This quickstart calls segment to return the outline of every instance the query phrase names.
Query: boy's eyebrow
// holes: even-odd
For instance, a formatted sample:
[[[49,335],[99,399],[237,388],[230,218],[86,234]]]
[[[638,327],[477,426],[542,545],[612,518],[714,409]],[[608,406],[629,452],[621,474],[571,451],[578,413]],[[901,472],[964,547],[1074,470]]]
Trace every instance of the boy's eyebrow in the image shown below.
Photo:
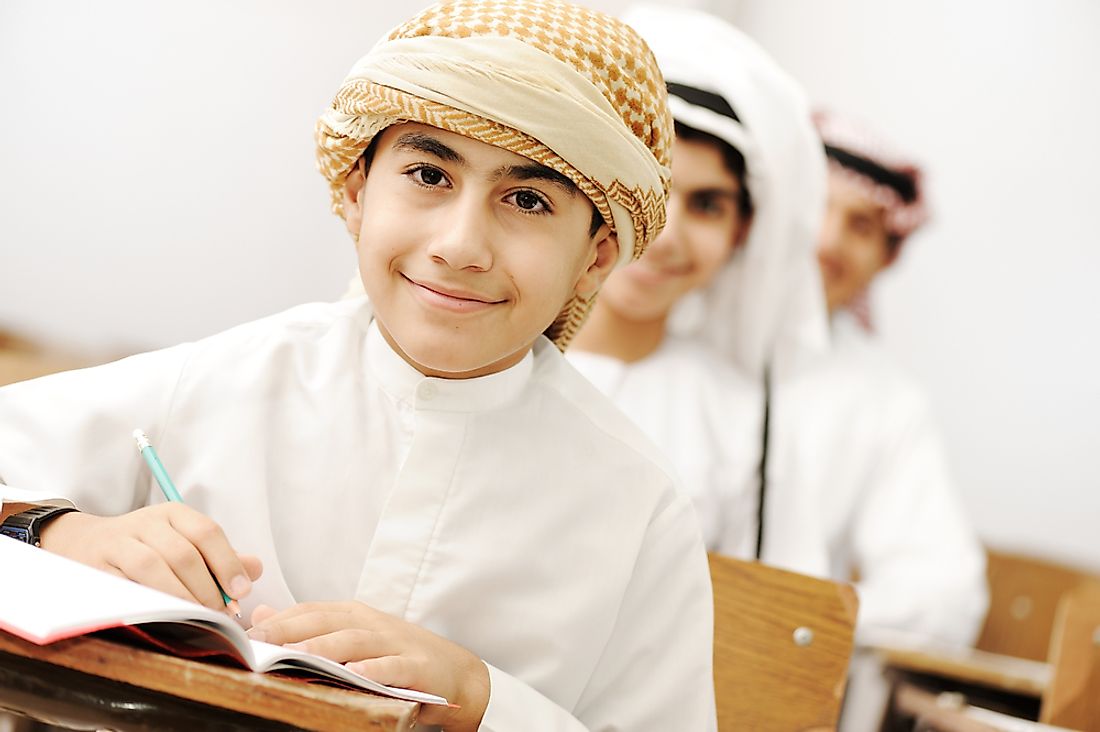
[[[717,196],[737,199],[740,194],[740,190],[730,187],[712,186],[689,190],[689,194],[694,196],[705,195]]]
[[[546,166],[534,162],[527,164],[502,166],[495,171],[492,177],[493,180],[500,180],[506,178],[511,178],[521,180],[541,180],[554,184],[559,187],[570,196],[574,196],[578,190],[576,184],[566,176]]]
[[[454,150],[430,135],[414,132],[409,132],[400,136],[394,144],[394,148],[410,150],[430,154],[444,161],[463,165],[467,163],[464,157]]]
[[[498,181],[505,178],[524,180],[543,180],[556,185],[571,197],[578,192],[576,184],[566,176],[548,167],[534,162],[525,164],[501,166],[492,173],[491,180]],[[444,161],[464,166],[468,163],[462,155],[431,135],[418,132],[409,132],[398,137],[394,144],[394,148],[414,151],[432,155]]]

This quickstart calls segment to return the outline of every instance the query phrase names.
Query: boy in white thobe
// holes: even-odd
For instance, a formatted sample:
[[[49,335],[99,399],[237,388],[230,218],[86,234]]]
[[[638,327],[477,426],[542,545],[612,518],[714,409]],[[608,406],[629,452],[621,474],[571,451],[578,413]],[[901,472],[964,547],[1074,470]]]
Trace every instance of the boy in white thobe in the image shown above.
[[[708,549],[744,558],[762,557],[765,561],[804,573],[825,574],[828,566],[817,517],[792,491],[797,487],[771,464],[765,477],[761,469],[767,370],[785,373],[825,347],[826,322],[812,246],[825,193],[825,161],[803,92],[754,41],[719,19],[696,11],[652,7],[633,10],[624,17],[646,38],[666,76],[676,128],[668,225],[639,261],[611,275],[567,358],[608,395],[669,455],[697,509]],[[768,482],[763,544],[759,545],[761,481]]]
[[[554,0],[534,5],[472,0],[432,7],[398,28],[357,64],[318,125],[319,162],[357,246],[367,299],[302,306],[200,341],[101,366],[0,389],[0,473],[5,521],[24,514],[29,504],[77,506],[41,528],[41,547],[209,605],[221,603],[211,573],[253,618],[252,637],[324,654],[384,683],[440,694],[457,706],[424,708],[420,721],[452,730],[713,730],[710,576],[690,502],[679,494],[651,444],[566,362],[560,354],[587,313],[592,297],[611,268],[641,251],[663,224],[671,132],[660,73],[638,36],[614,19]],[[138,426],[151,436],[189,505],[163,504],[128,436]],[[596,50],[581,58],[569,50],[578,38]],[[629,72],[610,64],[622,56],[633,60]]]
[[[792,383],[779,422],[789,431],[776,439],[781,443],[788,439],[795,453],[789,460],[804,471],[804,481],[821,480],[819,495],[833,575],[842,577],[857,569],[861,602],[857,640],[867,643],[883,633],[903,632],[928,640],[967,645],[975,641],[987,604],[983,550],[955,492],[944,449],[923,391],[889,358],[870,334],[866,292],[873,279],[895,260],[908,237],[926,219],[921,171],[874,134],[832,114],[818,113],[815,117],[829,161],[829,198],[817,249],[831,321],[831,349],[821,367]]]
[[[831,323],[831,349],[817,367],[790,381],[778,406],[775,440],[777,456],[796,473],[798,483],[820,486],[806,497],[816,502],[828,548],[831,574],[842,579],[857,573],[860,609],[856,640],[859,645],[908,643],[970,645],[978,635],[987,604],[983,549],[955,493],[944,449],[924,394],[870,337],[867,289],[878,273],[894,262],[907,237],[926,219],[921,171],[874,134],[834,115],[819,112],[815,117],[829,161],[829,198],[817,248]],[[857,649],[840,729],[856,732],[879,725],[888,692],[875,656]]]

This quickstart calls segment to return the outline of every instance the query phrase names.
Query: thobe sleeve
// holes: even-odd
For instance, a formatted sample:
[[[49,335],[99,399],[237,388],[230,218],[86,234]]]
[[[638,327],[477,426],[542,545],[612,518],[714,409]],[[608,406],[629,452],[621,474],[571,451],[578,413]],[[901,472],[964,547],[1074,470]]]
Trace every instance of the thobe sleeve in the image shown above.
[[[953,490],[944,450],[924,399],[913,394],[895,401],[883,426],[883,439],[852,525],[852,558],[860,570],[859,593],[860,605],[857,641],[870,642],[877,631],[903,631],[949,643],[970,645],[975,641],[988,604],[984,551]]]
[[[654,516],[636,558],[632,578],[622,599],[615,628],[572,715],[526,685],[490,666],[491,698],[481,729],[490,732],[522,729],[531,732],[566,730],[661,732],[674,729],[689,732],[716,730],[716,719],[712,667],[713,608],[708,564],[691,503],[679,495]]]
[[[165,423],[171,400],[190,347],[186,345],[136,356],[99,367],[61,373],[0,388],[0,498],[4,503],[15,502],[73,504],[83,510],[103,515],[116,515],[142,507],[147,497],[148,480],[141,480],[141,461],[131,434],[136,428],[142,428],[155,442]]]

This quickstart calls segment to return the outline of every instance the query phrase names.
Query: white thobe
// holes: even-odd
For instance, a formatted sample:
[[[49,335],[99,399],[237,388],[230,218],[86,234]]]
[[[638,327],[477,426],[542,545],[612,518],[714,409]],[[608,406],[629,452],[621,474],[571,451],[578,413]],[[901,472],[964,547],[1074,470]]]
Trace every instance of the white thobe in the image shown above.
[[[775,393],[773,439],[777,469],[790,471],[786,478],[805,488],[803,500],[815,502],[833,578],[848,579],[858,570],[859,617],[856,642],[869,643],[902,633],[929,640],[968,645],[976,639],[987,605],[984,551],[956,495],[946,455],[924,394],[850,317],[841,313],[833,321],[833,346],[826,362]],[[782,535],[767,540],[783,541]]]
[[[698,340],[667,335],[656,351],[630,363],[609,356],[571,349],[565,357],[634,421],[667,456],[697,511],[707,550],[749,560],[757,558],[758,518],[764,399],[763,388]],[[769,564],[804,573],[825,576],[828,564],[812,504],[797,501],[797,486],[789,481],[778,481],[768,475],[764,537],[780,534],[784,541],[765,541],[760,558]]]
[[[835,325],[835,344],[828,358],[793,381],[777,385],[772,396],[762,561],[798,572],[848,581],[858,568],[860,606],[856,640],[865,644],[901,633],[953,644],[972,644],[985,612],[984,553],[954,493],[943,449],[922,392],[847,318],[839,317]],[[667,337],[657,351],[632,364],[588,352],[568,351],[567,358],[630,417],[667,454],[697,510],[708,549],[744,559],[755,557],[760,483],[763,389],[696,341]]]
[[[667,336],[657,350],[639,360],[627,363],[614,357],[572,349],[566,352],[566,359],[607,396],[664,452],[677,474],[682,489],[693,499],[707,549],[740,556],[755,552],[756,516],[755,494],[759,481],[758,445],[763,403],[762,390],[727,364],[698,340]]]
[[[702,730],[715,728],[711,659],[712,609],[707,562],[690,502],[679,493],[648,441],[543,338],[518,365],[497,374],[463,381],[423,377],[389,348],[372,322],[365,300],[308,305],[199,341],[84,370],[0,388],[0,474],[4,501],[70,500],[85,511],[114,516],[162,500],[129,436],[136,427],[146,430],[187,503],[218,521],[238,551],[260,556],[266,569],[242,609],[265,603],[281,609],[297,602],[355,599],[428,629],[477,652],[490,669],[491,695],[482,730]]]

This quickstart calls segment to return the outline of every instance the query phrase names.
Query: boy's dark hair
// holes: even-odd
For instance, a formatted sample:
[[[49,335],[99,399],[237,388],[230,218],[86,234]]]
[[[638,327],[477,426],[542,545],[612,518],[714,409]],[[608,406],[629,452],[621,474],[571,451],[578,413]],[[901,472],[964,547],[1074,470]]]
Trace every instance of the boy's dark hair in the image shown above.
[[[738,198],[738,210],[742,217],[750,217],[753,212],[753,204],[751,194],[746,182],[746,163],[742,153],[726,141],[712,134],[697,129],[675,120],[674,125],[676,137],[685,140],[710,144],[716,147],[720,152],[726,167],[737,179],[740,185],[740,194]]]
[[[381,134],[376,134],[365,149],[361,157],[364,164],[364,174],[369,170],[375,154],[377,141],[381,138]],[[589,232],[589,237],[595,236],[600,227],[606,222],[594,204],[589,200],[592,209],[592,213]],[[568,178],[562,175],[559,180],[562,184],[575,191],[577,190],[576,185]]]

